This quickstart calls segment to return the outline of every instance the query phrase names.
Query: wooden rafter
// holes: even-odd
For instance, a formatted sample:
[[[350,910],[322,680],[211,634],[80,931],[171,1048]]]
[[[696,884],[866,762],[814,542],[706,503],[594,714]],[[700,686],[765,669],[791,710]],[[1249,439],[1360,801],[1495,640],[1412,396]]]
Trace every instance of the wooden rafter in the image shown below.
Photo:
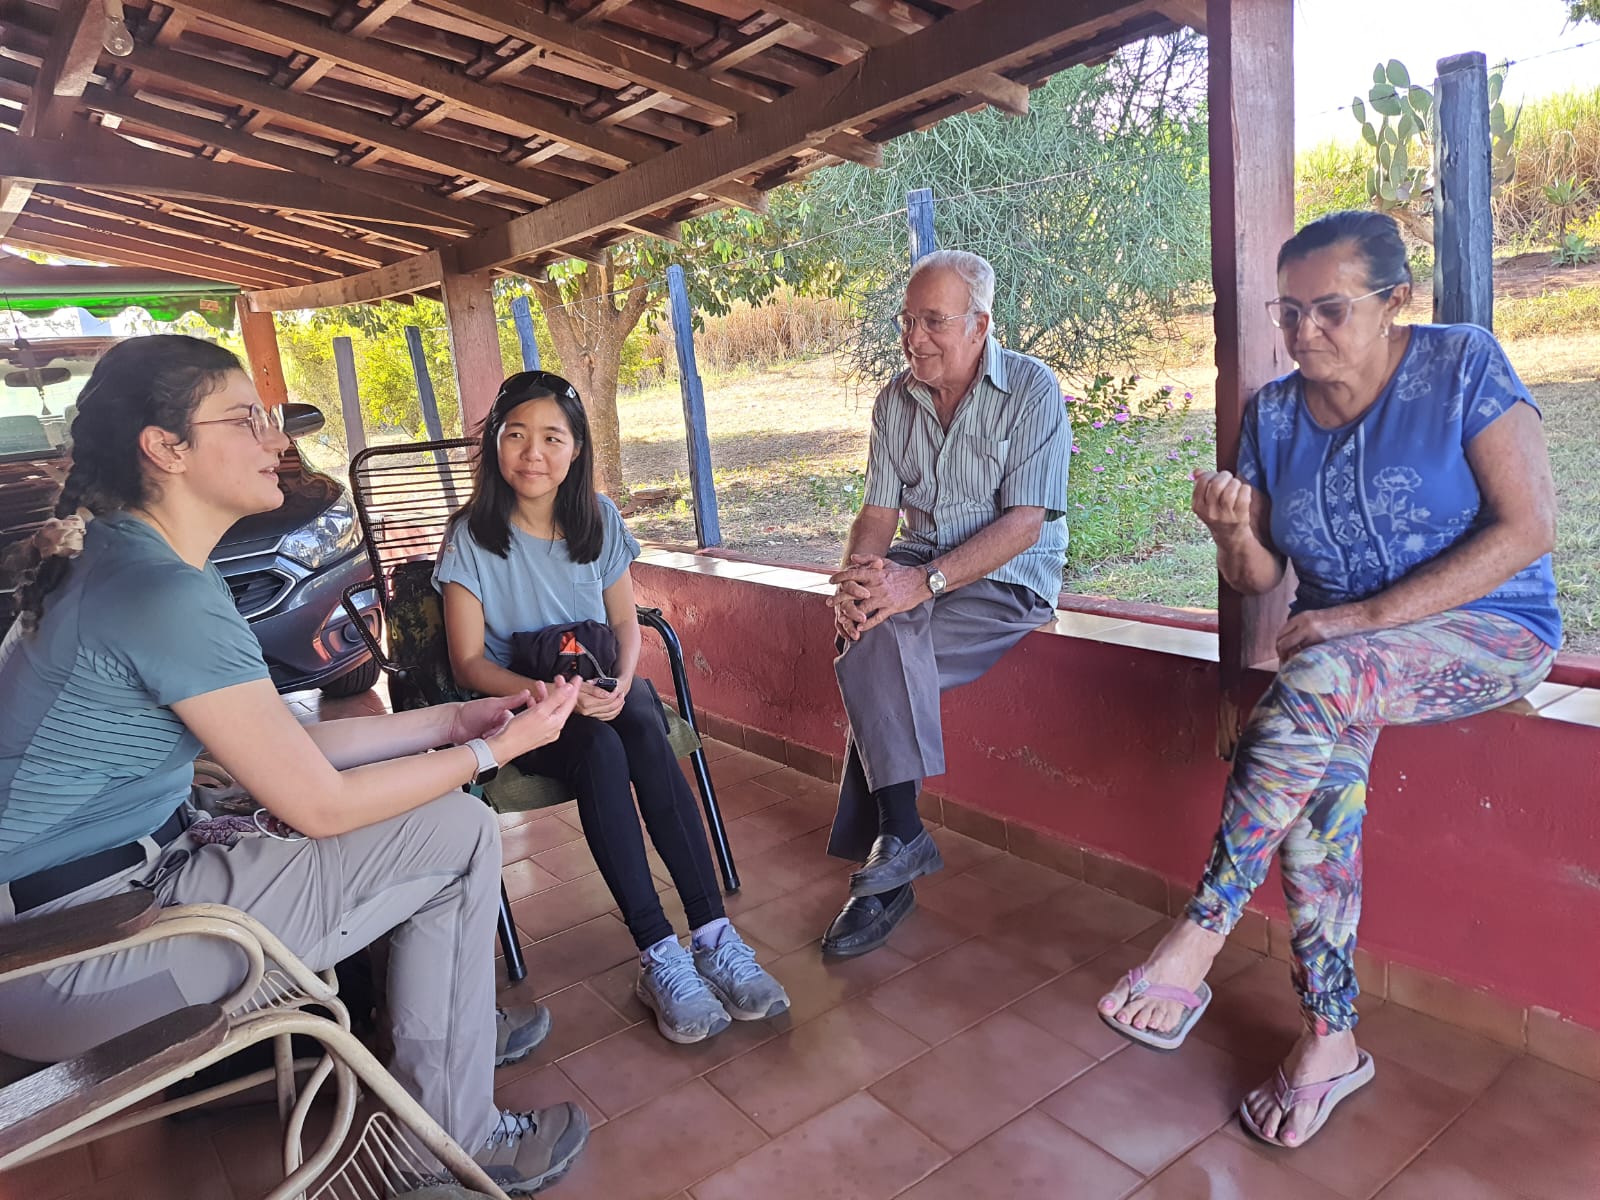
[[[377,270],[323,284],[255,291],[249,297],[250,307],[257,312],[283,311],[362,303],[416,293],[441,283],[444,276],[444,267],[440,252],[429,252]]]
[[[0,133],[0,158],[11,178],[140,194],[226,200],[290,210],[324,213],[405,225],[429,223],[429,219],[401,205],[271,169],[200,161],[181,154],[163,154],[137,147],[122,138],[84,123],[74,131],[70,145]]]
[[[540,201],[568,197],[580,189],[570,181],[548,172],[505,164],[495,155],[437,135],[397,127],[380,117],[328,99],[290,93],[251,73],[222,66],[195,56],[141,45],[124,61],[136,71],[148,72],[230,102],[273,112],[303,124],[326,130],[345,140],[368,143],[451,175],[480,179],[518,195]]]
[[[100,51],[100,10],[96,0],[63,0],[56,14],[56,22],[17,130],[22,137],[59,137],[69,126],[73,110],[72,99],[80,95],[87,85]],[[33,181],[8,176],[0,180],[0,236],[5,234],[30,201]]]
[[[213,121],[143,99],[135,98],[94,85],[85,91],[84,104],[91,110],[116,115],[148,128],[162,129],[247,159],[371,195],[380,196],[441,219],[453,227],[485,226],[505,218],[505,210],[493,206],[443,197],[417,185],[375,173],[341,166],[332,158],[232,129],[221,121]]]
[[[573,241],[694,194],[720,182],[824,142],[835,133],[946,90],[949,79],[984,70],[995,70],[1090,39],[1128,18],[1128,8],[1115,0],[1085,0],[1069,7],[1039,6],[1035,0],[989,0],[980,6],[950,15],[924,32],[872,51],[858,65],[779,99],[755,113],[586,190],[577,201],[561,201],[470,238],[456,250],[464,269],[473,270],[531,257],[547,247]]]
[[[619,169],[656,153],[656,147],[646,139],[622,130],[598,129],[557,105],[522,91],[481,83],[425,56],[335,30],[325,22],[258,0],[171,0],[176,5],[226,27],[273,40],[333,63],[413,88],[468,111],[485,114],[583,150],[605,164]]]
[[[284,276],[254,270],[228,260],[150,245],[134,235],[87,229],[27,214],[18,220],[6,240],[15,245],[86,260],[166,270],[180,270],[200,278],[219,279],[252,289],[285,286]]]

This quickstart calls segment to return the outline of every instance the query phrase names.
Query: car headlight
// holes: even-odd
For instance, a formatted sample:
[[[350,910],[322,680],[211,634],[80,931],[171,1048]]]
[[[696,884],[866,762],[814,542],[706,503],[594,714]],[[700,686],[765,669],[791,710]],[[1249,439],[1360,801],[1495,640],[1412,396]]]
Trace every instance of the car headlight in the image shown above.
[[[349,498],[342,497],[326,509],[284,537],[279,546],[279,552],[313,570],[342,557],[361,544],[360,527]]]

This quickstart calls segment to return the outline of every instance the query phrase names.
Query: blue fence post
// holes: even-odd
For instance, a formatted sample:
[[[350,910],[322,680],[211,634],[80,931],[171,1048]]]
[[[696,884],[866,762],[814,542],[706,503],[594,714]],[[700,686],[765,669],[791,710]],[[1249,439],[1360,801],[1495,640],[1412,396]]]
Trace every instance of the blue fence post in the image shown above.
[[[696,364],[691,313],[683,269],[678,263],[668,267],[670,313],[680,377],[686,430],[693,509],[698,544],[701,548],[721,545],[720,531],[708,436],[703,386]]]
[[[524,371],[532,371],[541,369],[541,361],[529,299],[524,295],[514,296],[511,302],[511,309],[520,345]]]
[[[403,329],[418,390],[422,416],[428,440],[443,440],[444,436],[436,395],[424,354],[422,336],[420,328],[408,325]]]
[[[351,338],[346,335],[333,338],[333,350],[348,452],[352,459],[366,447],[366,442]]]
[[[923,257],[937,248],[934,224],[934,203],[932,189],[922,188],[907,193],[907,221],[910,237],[911,260],[913,265]]]
[[[1486,58],[1480,51],[1440,58],[1435,90],[1438,136],[1435,150],[1434,231],[1435,236],[1434,321],[1442,324],[1473,323],[1492,330],[1493,312],[1492,154]]]

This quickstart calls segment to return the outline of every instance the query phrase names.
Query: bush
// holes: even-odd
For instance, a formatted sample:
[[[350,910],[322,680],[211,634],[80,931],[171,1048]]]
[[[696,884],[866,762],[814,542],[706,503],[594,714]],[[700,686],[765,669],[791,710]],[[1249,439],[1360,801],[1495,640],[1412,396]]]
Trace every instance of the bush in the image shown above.
[[[1068,571],[1099,560],[1125,557],[1133,547],[1151,555],[1192,534],[1193,519],[1190,514],[1191,474],[1197,468],[1212,468],[1216,444],[1208,422],[1188,430],[1192,393],[1177,398],[1169,385],[1141,392],[1139,376],[1095,376],[1081,396],[1067,396],[1075,431],[1067,517],[1070,534]]]

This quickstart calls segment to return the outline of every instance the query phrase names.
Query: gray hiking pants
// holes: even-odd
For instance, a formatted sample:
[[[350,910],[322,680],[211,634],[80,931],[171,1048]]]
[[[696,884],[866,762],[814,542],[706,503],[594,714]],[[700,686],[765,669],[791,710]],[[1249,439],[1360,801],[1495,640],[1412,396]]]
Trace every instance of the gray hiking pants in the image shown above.
[[[864,861],[879,831],[873,790],[945,772],[940,694],[979,678],[1025,635],[1051,619],[1054,607],[1025,586],[982,579],[894,616],[842,648],[834,666],[851,732],[828,854],[854,861]],[[919,564],[926,556],[899,546],[888,557],[905,564]]]
[[[244,835],[233,846],[197,845],[185,834],[164,850],[147,840],[147,861],[23,914],[40,915],[122,892],[156,872],[155,892],[163,906],[213,902],[243,910],[267,926],[312,970],[323,971],[393,929],[387,1000],[393,1024],[393,1075],[469,1154],[484,1143],[495,1119],[492,1091],[496,1034],[493,953],[501,868],[499,828],[493,814],[479,799],[458,791],[384,822],[335,837],[290,841]],[[171,1011],[195,1003],[214,1003],[243,982],[243,954],[211,938],[178,938],[0,985],[0,1051],[34,1061],[60,1061]],[[13,920],[8,889],[0,884],[0,922]]]

